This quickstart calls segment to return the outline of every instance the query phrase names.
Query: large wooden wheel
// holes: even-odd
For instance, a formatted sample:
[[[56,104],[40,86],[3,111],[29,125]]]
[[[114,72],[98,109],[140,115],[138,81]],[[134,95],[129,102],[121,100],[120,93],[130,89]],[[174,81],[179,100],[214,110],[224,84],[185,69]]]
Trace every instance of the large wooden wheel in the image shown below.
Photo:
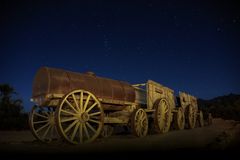
[[[194,108],[194,106],[190,105],[189,104],[186,108],[186,112],[185,110],[186,114],[186,118],[187,124],[189,129],[193,129],[195,127],[197,116],[197,114]]]
[[[163,98],[164,99],[157,100],[155,103],[155,107],[154,105],[155,109],[154,118],[154,123],[156,131],[160,133],[165,133],[169,131],[171,123],[171,111],[170,106],[167,100]]]
[[[54,119],[55,112],[54,109],[56,108],[48,107],[33,106],[29,116],[29,121],[30,129],[33,134],[35,138],[43,142],[50,142],[54,140],[57,140],[59,137],[57,133],[56,127]]]
[[[198,122],[200,127],[203,127],[204,125],[204,123],[203,112],[200,110],[198,118]]]
[[[147,135],[148,131],[148,118],[146,112],[142,109],[135,109],[132,114],[131,121],[131,127],[133,135],[137,136],[138,137],[143,137]]]
[[[182,107],[179,107],[177,112],[175,113],[174,114],[174,124],[175,128],[179,130],[183,130],[185,125],[185,118],[184,111]]]
[[[59,134],[67,141],[73,144],[76,144],[92,142],[94,140],[98,137],[102,130],[104,117],[104,112],[98,99],[91,93],[87,91],[81,90],[75,90],[66,95],[61,102],[59,107],[57,108],[56,115],[56,121]]]

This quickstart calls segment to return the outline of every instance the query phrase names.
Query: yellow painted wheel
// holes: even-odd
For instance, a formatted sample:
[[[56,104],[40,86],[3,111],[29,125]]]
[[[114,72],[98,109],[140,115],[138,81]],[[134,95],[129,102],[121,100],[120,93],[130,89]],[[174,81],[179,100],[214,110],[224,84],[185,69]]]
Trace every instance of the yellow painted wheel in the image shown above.
[[[67,141],[73,144],[89,143],[96,139],[100,134],[102,130],[104,117],[104,112],[98,99],[91,93],[87,91],[81,90],[75,90],[66,95],[61,102],[59,107],[57,109],[56,114],[56,118],[57,128],[60,135]]]
[[[104,125],[102,131],[101,136],[105,138],[110,137],[113,133],[114,129],[113,126],[109,125]]]
[[[132,114],[131,121],[131,127],[133,135],[137,136],[138,137],[143,137],[147,135],[148,131],[148,118],[146,112],[142,109],[135,109]]]
[[[59,139],[59,136],[57,132],[55,123],[54,118],[55,112],[53,107],[46,107],[34,106],[31,111],[29,117],[29,121],[30,129],[35,138],[43,142],[51,142],[51,141]]]
[[[195,128],[196,121],[197,117],[197,114],[194,108],[194,106],[190,105],[189,104],[186,108],[186,119],[188,127],[188,129],[192,129]]]
[[[204,123],[203,112],[200,110],[198,118],[199,126],[202,127],[204,126]]]
[[[182,107],[179,107],[177,113],[174,113],[174,124],[175,128],[179,130],[183,130],[185,125],[185,118],[184,111]]]
[[[155,128],[158,133],[165,133],[169,131],[171,123],[171,111],[170,106],[167,100],[165,99],[159,99],[161,100],[157,100],[154,105],[155,105],[154,122]]]

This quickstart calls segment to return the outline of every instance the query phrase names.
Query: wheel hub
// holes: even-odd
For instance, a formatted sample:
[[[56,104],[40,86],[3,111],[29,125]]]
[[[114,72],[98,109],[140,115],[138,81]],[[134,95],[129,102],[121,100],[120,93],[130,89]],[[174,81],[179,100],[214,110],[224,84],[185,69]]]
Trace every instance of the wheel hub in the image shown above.
[[[85,122],[89,120],[89,114],[87,112],[83,112],[80,116],[79,119],[80,121]]]

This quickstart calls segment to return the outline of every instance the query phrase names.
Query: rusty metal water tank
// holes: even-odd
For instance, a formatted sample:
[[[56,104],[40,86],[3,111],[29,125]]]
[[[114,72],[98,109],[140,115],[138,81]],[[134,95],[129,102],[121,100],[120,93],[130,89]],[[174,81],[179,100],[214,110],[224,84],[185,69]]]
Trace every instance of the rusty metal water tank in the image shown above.
[[[78,89],[82,89],[93,93],[96,97],[104,99],[114,100],[118,100],[128,102],[135,102],[135,91],[133,87],[129,83],[96,76],[93,72],[79,73],[68,71],[61,69],[52,68],[46,67],[41,67],[37,72],[34,79],[33,83],[32,98],[42,97],[46,97],[46,95],[57,94],[61,94],[65,95],[71,91]]]

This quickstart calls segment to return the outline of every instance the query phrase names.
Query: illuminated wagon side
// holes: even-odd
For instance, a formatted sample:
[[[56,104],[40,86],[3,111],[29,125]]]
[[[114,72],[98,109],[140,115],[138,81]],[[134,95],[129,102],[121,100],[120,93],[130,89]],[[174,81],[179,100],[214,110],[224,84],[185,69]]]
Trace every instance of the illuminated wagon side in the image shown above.
[[[108,136],[113,132],[113,127],[120,124],[130,126],[132,132],[135,136],[142,137],[147,135],[149,126],[148,122],[151,117],[154,123],[155,129],[160,133],[164,133],[169,131],[172,121],[176,129],[184,129],[186,119],[189,128],[194,128],[197,117],[201,112],[197,113],[197,104],[192,101],[193,97],[185,93],[180,94],[180,106],[175,105],[174,91],[151,80],[144,84],[130,85],[129,83],[100,77],[91,72],[81,74],[60,69],[44,67],[39,69],[34,78],[33,85],[32,101],[36,104],[31,110],[29,118],[29,125],[34,136],[38,139],[45,142],[49,142],[60,137],[73,144],[86,143],[94,140],[101,135]],[[190,118],[185,118],[186,113]]]

